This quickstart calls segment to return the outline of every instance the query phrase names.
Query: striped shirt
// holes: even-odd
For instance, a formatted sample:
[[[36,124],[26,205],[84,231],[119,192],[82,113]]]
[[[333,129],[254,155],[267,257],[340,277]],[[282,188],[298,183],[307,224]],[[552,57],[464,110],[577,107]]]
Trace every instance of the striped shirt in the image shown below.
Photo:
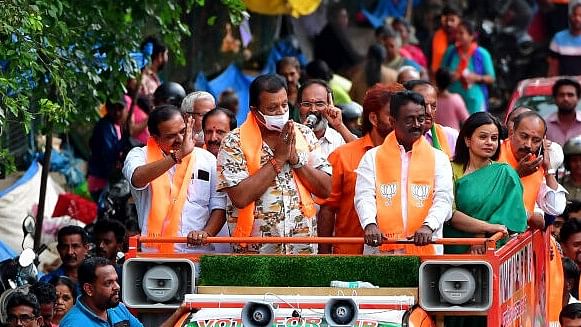
[[[559,75],[581,75],[581,35],[577,36],[571,34],[569,29],[556,33],[551,42],[550,47],[550,55],[558,60],[559,64]]]

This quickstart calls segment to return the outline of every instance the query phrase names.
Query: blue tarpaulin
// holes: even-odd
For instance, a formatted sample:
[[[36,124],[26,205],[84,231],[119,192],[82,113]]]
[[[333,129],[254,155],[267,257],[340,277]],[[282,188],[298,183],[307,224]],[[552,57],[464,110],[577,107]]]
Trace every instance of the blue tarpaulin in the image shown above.
[[[223,72],[211,81],[208,82],[203,72],[198,73],[195,82],[195,90],[206,91],[210,93],[217,99],[219,97],[220,93],[227,89],[231,89],[235,91],[239,99],[239,111],[236,116],[239,125],[245,120],[249,110],[249,103],[248,92],[250,84],[254,78],[254,77],[244,74],[235,64],[230,64]]]
[[[380,0],[373,11],[370,11],[363,8],[361,11],[366,18],[373,27],[373,28],[377,28],[383,26],[384,22],[387,17],[391,17],[402,18],[405,16],[408,4],[408,0],[399,0],[397,4],[392,0]],[[413,0],[413,5],[414,7],[421,3],[422,0]]]

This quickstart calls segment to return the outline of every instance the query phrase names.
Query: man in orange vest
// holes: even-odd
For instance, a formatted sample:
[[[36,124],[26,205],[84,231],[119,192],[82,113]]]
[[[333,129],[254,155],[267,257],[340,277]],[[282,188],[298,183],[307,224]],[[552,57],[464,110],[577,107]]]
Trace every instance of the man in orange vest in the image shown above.
[[[544,120],[536,111],[527,111],[518,115],[514,120],[514,124],[509,136],[502,144],[499,161],[508,163],[517,170],[524,188],[523,198],[529,218],[529,227],[544,228],[544,213],[556,216],[564,211],[566,203],[566,191],[557,181],[555,176],[556,172],[551,166],[551,160],[548,149],[542,146],[545,139],[546,129],[546,124]]]
[[[329,196],[331,185],[331,167],[322,153],[316,137],[308,127],[289,120],[289,108],[285,80],[280,76],[272,74],[259,76],[251,83],[249,90],[250,111],[244,123],[224,138],[218,156],[218,189],[227,193],[232,203],[227,208],[228,223],[234,237],[265,236],[281,237],[286,236],[307,237],[316,236],[316,210],[312,195],[322,198]],[[317,253],[317,244],[241,244],[234,247],[236,252],[283,253]]]
[[[215,236],[225,223],[226,194],[216,191],[216,159],[210,152],[194,146],[193,133],[193,119],[189,116],[185,122],[179,109],[172,105],[162,105],[154,109],[149,115],[148,126],[151,135],[146,146],[133,148],[127,155],[123,169],[124,176],[130,182],[132,194],[136,204],[141,234],[153,237],[163,236],[167,237],[184,236],[190,234],[191,244],[201,245],[208,236]],[[213,251],[212,245],[192,248],[182,244],[157,244],[153,246],[162,252]]]
[[[341,146],[331,153],[328,159],[333,168],[331,195],[322,203],[318,216],[317,230],[319,236],[326,237],[330,236],[343,237],[363,237],[364,233],[359,223],[359,219],[355,210],[354,201],[356,175],[355,170],[364,154],[369,150],[381,144],[392,130],[389,118],[389,101],[392,93],[405,90],[400,84],[392,83],[387,85],[379,83],[367,90],[363,103],[363,122],[362,127],[364,134],[361,138]],[[363,254],[363,244],[320,244],[318,253],[351,254]]]
[[[442,253],[434,246],[427,246],[432,240],[432,236],[441,237],[443,223],[451,217],[453,200],[452,171],[448,156],[441,151],[433,148],[423,136],[426,112],[424,98],[414,91],[404,91],[393,94],[390,100],[390,120],[394,129],[381,145],[368,151],[363,157],[356,171],[357,175],[355,190],[355,208],[365,233],[366,253],[380,252],[412,255]],[[415,245],[382,244],[385,240],[404,239],[413,239]]]
[[[429,81],[423,80],[412,80],[405,83],[404,86],[409,90],[414,91],[423,96],[426,104],[425,134],[424,136],[433,147],[442,151],[447,154],[450,159],[452,159],[455,152],[456,143],[459,133],[456,129],[438,124],[435,122],[437,107],[437,92],[435,87]]]

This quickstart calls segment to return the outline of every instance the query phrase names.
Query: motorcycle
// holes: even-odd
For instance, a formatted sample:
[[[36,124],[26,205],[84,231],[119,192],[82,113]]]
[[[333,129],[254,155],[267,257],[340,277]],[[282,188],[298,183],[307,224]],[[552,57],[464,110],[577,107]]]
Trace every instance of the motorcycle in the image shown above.
[[[36,282],[38,273],[37,266],[39,262],[38,257],[47,247],[43,244],[36,252],[30,248],[24,248],[24,244],[28,238],[33,236],[35,231],[35,218],[31,216],[27,216],[23,221],[22,226],[24,234],[22,245],[23,250],[18,256],[4,260],[0,264],[0,321],[6,324],[6,303],[9,296],[15,292],[27,292],[28,287]]]

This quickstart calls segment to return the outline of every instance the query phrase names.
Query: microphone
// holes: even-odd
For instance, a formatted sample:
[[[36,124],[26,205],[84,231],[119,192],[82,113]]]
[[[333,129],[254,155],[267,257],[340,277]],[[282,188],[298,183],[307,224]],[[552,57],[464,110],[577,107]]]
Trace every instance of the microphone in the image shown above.
[[[313,114],[309,114],[306,119],[304,124],[311,129],[314,129],[315,125],[317,124],[319,119],[318,118],[317,116]]]

